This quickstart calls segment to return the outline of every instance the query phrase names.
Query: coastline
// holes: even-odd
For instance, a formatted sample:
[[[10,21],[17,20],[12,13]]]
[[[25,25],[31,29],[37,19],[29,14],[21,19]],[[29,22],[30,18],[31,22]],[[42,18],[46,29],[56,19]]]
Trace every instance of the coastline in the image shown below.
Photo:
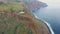
[[[48,23],[40,18],[36,16],[37,15],[33,13],[36,19],[43,21],[43,22],[47,27],[50,33],[51,34],[55,34],[52,29],[49,23]]]
[[[27,13],[31,16],[34,21],[39,22],[38,24],[40,24],[44,27],[45,27],[48,33],[51,34],[52,32],[51,31],[51,27],[49,27],[47,23],[46,23],[42,20],[35,16],[32,12],[33,11],[27,11]]]

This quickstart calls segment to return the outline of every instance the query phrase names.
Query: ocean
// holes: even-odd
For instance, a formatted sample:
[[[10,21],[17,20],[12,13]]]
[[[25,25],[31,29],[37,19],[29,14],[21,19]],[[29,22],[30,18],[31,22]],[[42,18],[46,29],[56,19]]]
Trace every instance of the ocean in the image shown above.
[[[48,23],[49,23],[53,30],[55,34],[60,34],[60,9],[59,5],[48,5],[47,7],[38,9],[38,10],[33,11],[34,14],[38,17],[40,18],[38,19],[41,19],[47,22]]]

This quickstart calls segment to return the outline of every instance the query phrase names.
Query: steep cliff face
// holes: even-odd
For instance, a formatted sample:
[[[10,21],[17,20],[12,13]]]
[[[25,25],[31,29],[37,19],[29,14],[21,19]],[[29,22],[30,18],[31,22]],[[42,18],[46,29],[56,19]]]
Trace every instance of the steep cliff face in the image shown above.
[[[37,10],[38,9],[43,8],[48,6],[46,3],[35,0],[23,0],[22,2],[26,5],[24,6],[28,6],[26,7],[31,11]]]

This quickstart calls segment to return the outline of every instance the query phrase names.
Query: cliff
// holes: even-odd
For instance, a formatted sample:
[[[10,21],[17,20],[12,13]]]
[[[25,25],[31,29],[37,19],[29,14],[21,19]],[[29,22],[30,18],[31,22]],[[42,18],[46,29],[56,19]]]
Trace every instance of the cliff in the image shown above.
[[[50,34],[48,27],[45,25],[43,21],[36,19],[32,13],[31,14],[31,10],[30,12],[26,7],[22,6],[24,5],[20,3],[18,4],[16,3],[8,4],[9,3],[0,5],[0,34]]]
[[[50,34],[48,29],[44,23],[44,22],[41,21],[36,19],[33,19],[34,17],[33,18],[29,15],[26,13],[23,15],[22,14],[18,15],[14,13],[8,12],[10,11],[4,12],[6,11],[1,12],[0,10],[0,15],[1,13],[0,18],[0,34]],[[26,14],[27,14],[27,15],[26,16]]]

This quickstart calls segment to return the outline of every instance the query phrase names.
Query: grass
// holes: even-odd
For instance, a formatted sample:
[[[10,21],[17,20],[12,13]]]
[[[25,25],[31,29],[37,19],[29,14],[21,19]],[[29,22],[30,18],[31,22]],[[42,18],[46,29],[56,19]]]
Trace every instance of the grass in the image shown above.
[[[31,19],[33,18],[29,18],[29,15],[27,13],[24,13],[23,16],[15,14],[13,13],[16,11],[24,11],[24,8],[22,4],[20,3],[18,4],[15,3],[11,4],[4,4],[0,5],[0,34],[39,34],[43,32],[44,33],[43,29],[42,31],[43,26],[40,25],[42,24],[37,24],[33,22],[35,21]],[[27,14],[27,16],[25,15]],[[2,13],[3,12],[5,13]],[[30,16],[30,17],[31,17],[32,16]],[[37,25],[38,25],[38,26],[37,27]],[[40,28],[39,29],[39,27],[40,27]]]
[[[7,4],[9,3],[0,5],[0,11],[8,11],[6,10],[10,11],[19,10],[23,10],[23,8],[24,8],[22,3],[16,4],[18,3]]]

